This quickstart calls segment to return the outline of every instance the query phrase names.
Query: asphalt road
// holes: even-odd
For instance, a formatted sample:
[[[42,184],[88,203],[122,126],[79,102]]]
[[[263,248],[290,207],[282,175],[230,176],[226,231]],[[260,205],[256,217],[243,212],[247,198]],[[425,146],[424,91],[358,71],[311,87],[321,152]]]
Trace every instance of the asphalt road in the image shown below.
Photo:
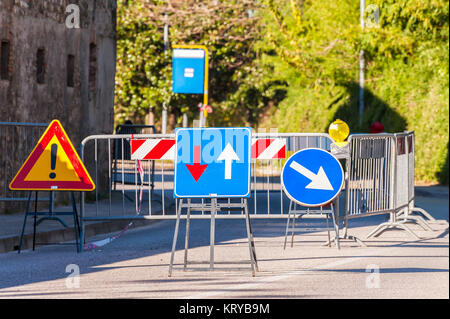
[[[375,238],[365,239],[366,235],[379,224],[385,221],[385,216],[376,216],[350,222],[349,233],[365,241],[367,247],[361,247],[353,241],[341,241],[341,250],[323,245],[327,238],[327,233],[323,231],[295,235],[293,247],[283,248],[286,220],[252,220],[259,267],[255,277],[251,276],[248,245],[244,220],[216,220],[215,270],[209,271],[209,220],[192,220],[189,257],[188,271],[183,271],[184,220],[181,225],[173,275],[168,278],[168,271],[175,221],[159,221],[149,226],[130,230],[118,239],[100,248],[78,254],[73,246],[59,245],[41,246],[35,251],[13,252],[0,255],[0,298],[188,298],[197,299],[220,298],[376,298],[449,298],[449,250],[448,223],[432,223],[433,231],[426,231],[417,225],[409,225],[422,239],[416,240],[404,231],[390,230]],[[429,210],[436,218],[448,220],[448,197],[417,197],[417,204]],[[319,221],[317,225],[324,226],[324,222]]]

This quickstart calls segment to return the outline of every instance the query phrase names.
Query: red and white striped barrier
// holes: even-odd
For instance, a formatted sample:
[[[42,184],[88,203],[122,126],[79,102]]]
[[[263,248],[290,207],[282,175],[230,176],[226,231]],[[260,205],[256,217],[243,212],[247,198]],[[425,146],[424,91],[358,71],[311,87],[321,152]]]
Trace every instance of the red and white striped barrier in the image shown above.
[[[276,138],[274,139],[252,139],[252,159],[264,160],[277,159],[282,159],[286,158],[286,139]]]
[[[175,160],[175,139],[131,139],[131,160]],[[251,152],[252,159],[263,160],[278,159],[282,159],[286,158],[286,139],[276,138],[274,139],[252,139],[252,145]]]
[[[175,160],[175,139],[131,139],[131,160]]]

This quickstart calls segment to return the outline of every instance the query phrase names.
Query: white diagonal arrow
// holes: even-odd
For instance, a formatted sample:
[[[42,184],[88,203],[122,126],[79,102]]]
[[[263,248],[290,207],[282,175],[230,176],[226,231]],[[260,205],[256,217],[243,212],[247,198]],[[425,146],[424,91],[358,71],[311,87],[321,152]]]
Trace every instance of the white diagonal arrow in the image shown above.
[[[223,151],[216,160],[220,161],[224,160],[225,162],[225,179],[231,179],[232,163],[233,160],[239,161],[240,160],[230,144],[231,143],[228,143]]]
[[[310,182],[305,188],[311,189],[328,190],[334,190],[327,176],[324,171],[322,165],[319,169],[318,173],[316,174],[315,174],[295,161],[291,162],[290,167],[299,173],[311,180],[311,184]]]

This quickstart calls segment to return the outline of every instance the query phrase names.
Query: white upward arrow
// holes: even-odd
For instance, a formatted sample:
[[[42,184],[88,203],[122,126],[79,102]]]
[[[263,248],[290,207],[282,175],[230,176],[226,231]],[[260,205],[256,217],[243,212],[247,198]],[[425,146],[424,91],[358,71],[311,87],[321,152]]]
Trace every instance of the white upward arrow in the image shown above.
[[[231,179],[232,160],[236,160],[236,161],[240,160],[230,144],[231,143],[228,143],[223,151],[216,160],[220,161],[224,160],[225,162],[225,179]]]
[[[290,167],[299,173],[311,180],[311,184],[310,182],[305,188],[311,189],[330,190],[334,190],[327,176],[324,171],[322,165],[319,169],[318,173],[316,174],[315,174],[295,161],[291,162]]]

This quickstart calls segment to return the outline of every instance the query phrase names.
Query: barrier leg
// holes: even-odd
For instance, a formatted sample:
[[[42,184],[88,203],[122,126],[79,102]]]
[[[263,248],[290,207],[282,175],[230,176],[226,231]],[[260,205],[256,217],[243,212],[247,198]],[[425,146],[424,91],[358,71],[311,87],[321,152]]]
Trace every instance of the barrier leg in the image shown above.
[[[401,222],[397,222],[395,218],[395,213],[391,213],[391,217],[389,222],[382,223],[366,236],[369,238],[373,236],[375,237],[379,236],[383,232],[387,230],[387,229],[398,228],[406,231],[414,237],[415,239],[419,240],[420,238],[414,232]]]
[[[177,240],[179,228],[180,219],[181,215],[182,205],[183,199],[180,199],[180,202],[177,214],[176,224],[175,228],[173,241],[171,255],[170,259],[169,272],[168,277],[171,277],[172,273],[174,259],[174,255],[176,247]]]
[[[433,230],[429,224],[420,216],[409,215],[405,213],[401,214],[403,215],[399,215],[396,217],[402,218],[401,222],[404,223],[412,222],[417,224],[423,228],[424,230],[433,231]]]
[[[369,238],[375,235],[376,234],[380,233],[386,229],[388,228],[389,223],[387,222],[379,225],[365,237],[368,238]]]
[[[393,226],[394,229],[396,227],[404,230],[411,234],[415,239],[420,240],[420,237],[415,234],[412,230],[405,225],[401,223],[395,223]]]
[[[434,222],[438,221],[430,214],[425,210],[421,208],[417,207],[413,207],[411,210],[411,212],[416,212],[421,214],[431,221]]]
[[[188,199],[187,217],[186,220],[186,228],[185,243],[184,262],[184,271],[186,271],[187,265],[188,252],[189,242],[190,222],[190,213],[191,209],[190,205],[191,203],[191,199]]]
[[[398,228],[406,231],[412,235],[415,239],[419,240],[420,238],[411,230],[406,226],[403,224],[396,222],[398,223],[391,223],[388,222],[381,224],[366,237],[368,238],[374,236],[374,237],[378,237],[383,232],[389,229],[396,228]]]

